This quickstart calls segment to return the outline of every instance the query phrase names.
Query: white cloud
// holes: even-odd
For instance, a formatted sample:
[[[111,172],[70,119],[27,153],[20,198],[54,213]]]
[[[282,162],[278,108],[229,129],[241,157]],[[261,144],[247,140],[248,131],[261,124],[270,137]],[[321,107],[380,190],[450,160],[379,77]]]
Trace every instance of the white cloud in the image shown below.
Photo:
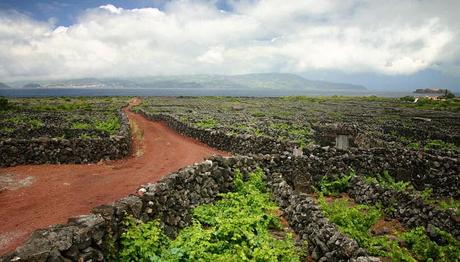
[[[458,14],[460,10],[460,2],[456,0],[435,1],[421,0],[352,0],[332,1],[293,0],[227,1],[233,9],[224,12],[216,7],[213,1],[169,1],[163,9],[147,8],[127,10],[109,4],[88,10],[79,17],[78,22],[68,27],[35,21],[23,15],[0,13],[0,79],[9,80],[36,78],[59,78],[99,76],[136,76],[174,74],[219,73],[225,74],[276,71],[301,73],[317,69],[337,70],[347,72],[373,72],[385,74],[411,74],[429,68],[455,73],[460,59],[459,34],[460,30]]]

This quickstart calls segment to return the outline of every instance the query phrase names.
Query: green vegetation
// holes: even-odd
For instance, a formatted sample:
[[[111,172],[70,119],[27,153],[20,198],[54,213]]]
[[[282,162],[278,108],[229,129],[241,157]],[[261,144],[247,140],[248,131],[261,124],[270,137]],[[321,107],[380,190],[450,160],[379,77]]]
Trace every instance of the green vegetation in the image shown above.
[[[266,137],[283,142],[294,142],[298,148],[303,148],[307,145],[314,143],[321,145],[332,145],[331,137],[326,137],[336,129],[355,126],[364,134],[371,134],[370,146],[374,145],[374,140],[380,146],[398,146],[401,142],[406,146],[419,149],[427,142],[422,137],[435,137],[440,138],[451,137],[456,130],[456,126],[451,124],[460,116],[449,106],[442,109],[450,112],[433,112],[425,110],[418,110],[415,103],[402,101],[398,98],[384,98],[372,96],[364,97],[347,97],[341,96],[319,97],[294,96],[275,98],[237,98],[238,102],[234,102],[235,98],[227,97],[189,97],[183,98],[151,97],[145,99],[140,107],[147,113],[154,114],[165,114],[197,127],[217,129],[224,133]],[[445,101],[437,101],[442,104],[457,103],[455,99]],[[408,142],[402,141],[401,135],[407,136]],[[325,127],[329,133],[323,132]],[[428,118],[432,121],[422,121]],[[342,125],[335,125],[338,121]],[[351,147],[358,144],[351,143]]]
[[[281,228],[279,219],[276,215],[277,208],[274,203],[270,201],[269,195],[265,190],[265,185],[262,179],[263,172],[259,170],[250,174],[247,182],[243,181],[241,173],[237,172],[235,176],[235,182],[236,192],[221,194],[222,199],[214,203],[200,206],[193,210],[193,221],[192,225],[180,231],[176,239],[172,240],[165,236],[161,229],[158,221],[143,223],[131,219],[127,221],[128,230],[122,234],[120,258],[123,261],[300,261],[292,237],[288,233],[282,237],[275,237],[270,233],[275,230],[280,232]]]
[[[400,98],[399,97],[400,101],[407,102],[413,102],[415,101],[415,97],[413,96],[405,96]]]
[[[459,150],[459,147],[458,147],[454,144],[442,141],[443,140],[428,140],[425,145],[424,148],[425,150],[434,149],[454,150]]]
[[[384,188],[388,189],[392,189],[398,191],[403,191],[410,188],[411,186],[410,182],[398,181],[397,183],[395,180],[388,172],[389,171],[384,171],[382,175],[378,174],[374,176],[365,176],[364,178],[367,183],[376,184],[378,184]]]
[[[400,137],[401,142],[403,142],[409,148],[414,150],[418,150],[422,149],[426,151],[431,149],[446,150],[453,150],[460,151],[460,147],[452,143],[442,141],[437,139],[433,140],[434,139],[429,139],[425,141],[420,141],[418,142],[410,139],[406,137]],[[422,147],[424,144],[423,148]]]
[[[5,127],[0,127],[0,131],[7,133],[11,133],[15,131],[15,130],[14,128],[3,126]]]
[[[379,208],[366,205],[354,205],[346,199],[335,199],[331,202],[326,201],[322,194],[319,198],[319,203],[323,211],[330,221],[337,225],[340,231],[356,240],[360,246],[366,249],[371,255],[391,258],[392,261],[457,261],[460,256],[460,242],[453,238],[450,234],[439,229],[435,228],[436,233],[446,241],[446,244],[440,245],[430,239],[422,226],[406,232],[395,232],[392,236],[386,235],[375,236],[371,234],[371,228],[375,225],[377,221],[383,218],[383,213]],[[399,245],[400,242],[406,244],[403,246]]]
[[[208,129],[214,128],[218,126],[219,122],[216,120],[212,118],[208,118],[208,119],[200,121],[200,122],[195,123],[195,126],[199,128]]]
[[[460,200],[457,200],[451,197],[446,199],[430,199],[428,195],[428,197],[423,197],[423,192],[425,191],[422,191],[422,196],[424,199],[425,203],[438,207],[440,209],[447,210],[445,209],[450,209],[454,210],[457,216],[460,216]]]
[[[401,238],[405,243],[413,255],[413,257],[420,261],[459,261],[460,257],[460,241],[456,240],[452,235],[435,227],[433,228],[436,234],[443,239],[446,243],[443,245],[439,245],[435,242],[430,239],[423,227],[418,227],[410,231],[401,234]]]
[[[111,135],[117,133],[121,126],[118,114],[119,109],[127,103],[128,98],[122,97],[105,98],[97,97],[51,97],[47,98],[14,98],[8,99],[8,107],[0,115],[0,139],[26,139],[37,138],[41,136],[72,139],[80,137],[82,138],[95,137],[98,132],[90,132],[94,135],[84,134],[80,132],[68,132],[68,129],[91,130],[98,130],[106,132]],[[40,132],[28,132],[29,129],[40,129]],[[50,134],[43,133],[50,129]]]
[[[7,110],[9,108],[8,99],[4,97],[0,97],[0,111],[5,110]]]
[[[4,121],[8,123],[12,123],[18,125],[25,125],[31,128],[39,128],[45,125],[44,124],[41,120],[36,119],[25,116],[20,115],[4,120]]]
[[[434,100],[427,98],[419,98],[417,102],[415,103],[408,103],[402,104],[402,106],[415,108],[419,109],[440,110],[446,110],[458,112],[460,111],[460,100],[456,99],[438,100]]]
[[[87,123],[83,123],[78,122],[74,123],[73,123],[71,127],[73,129],[90,129],[91,125]]]
[[[295,143],[296,141],[301,149],[311,142],[310,137],[312,132],[310,127],[293,124],[285,123],[277,123],[270,125],[270,128],[279,132],[279,136],[284,140],[290,140],[290,138],[295,138]]]
[[[331,195],[335,196],[339,194],[347,191],[350,182],[352,178],[356,176],[355,172],[351,171],[348,175],[344,175],[338,178],[324,176],[320,182],[319,185],[319,190],[322,194],[327,195]]]
[[[113,117],[105,121],[98,121],[95,125],[96,129],[104,131],[110,134],[115,134],[119,130],[121,125],[119,120],[118,117]]]

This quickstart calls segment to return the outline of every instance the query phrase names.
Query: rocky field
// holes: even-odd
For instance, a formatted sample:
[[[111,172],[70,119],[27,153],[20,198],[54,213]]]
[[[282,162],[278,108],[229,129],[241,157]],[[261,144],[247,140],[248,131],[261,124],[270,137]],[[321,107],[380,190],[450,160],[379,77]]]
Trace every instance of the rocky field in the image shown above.
[[[42,98],[38,99],[30,98],[2,100],[6,101],[0,111],[0,166],[11,166],[30,163],[81,163],[94,162],[103,159],[116,159],[127,155],[130,150],[130,139],[128,119],[122,111],[122,107],[128,104],[128,98],[85,98]]]
[[[9,99],[7,109],[2,111],[0,118],[0,139],[26,139],[43,137],[68,139],[77,138],[86,138],[107,137],[120,131],[121,123],[119,113],[120,108],[128,103],[128,99],[124,98],[42,98],[38,99],[28,98],[22,99]]]
[[[142,186],[137,193],[112,204],[95,208],[91,215],[37,233],[22,247],[5,259],[32,258],[38,254],[46,259],[144,261],[451,261],[460,261],[460,113],[459,100],[413,102],[411,98],[394,99],[371,97],[299,97],[265,98],[197,97],[146,97],[142,104],[132,109],[150,119],[163,121],[178,132],[199,140],[213,147],[233,153],[229,158],[217,157],[180,170],[156,183]],[[53,242],[61,243],[58,248]]]
[[[309,243],[309,259],[333,261],[358,257],[364,261],[382,260],[403,261],[458,261],[460,254],[460,176],[459,158],[460,154],[460,113],[458,100],[413,102],[411,98],[391,99],[372,97],[347,98],[343,97],[316,98],[302,97],[264,98],[185,97],[181,98],[162,98],[146,98],[137,110],[153,119],[166,121],[176,130],[219,148],[242,154],[271,156],[270,161],[278,164],[274,167],[267,163],[256,163],[281,176],[289,185],[275,184],[274,195],[279,190],[282,197],[276,197],[292,227],[301,239]],[[305,213],[297,214],[298,202],[293,206],[293,200],[306,202]],[[336,235],[335,230],[344,235]]]
[[[427,102],[423,104],[409,102],[402,99],[381,98],[373,97],[304,97],[258,98],[191,97],[175,98],[154,97],[145,99],[143,103],[139,108],[148,113],[168,115],[199,128],[222,131],[229,135],[236,134],[259,137],[266,137],[277,140],[295,143],[300,148],[308,148],[309,145],[334,146],[338,135],[348,136],[342,142],[353,147],[364,148],[385,147],[392,146],[424,151],[435,150],[444,155],[458,154],[460,142],[460,101],[448,102]]]

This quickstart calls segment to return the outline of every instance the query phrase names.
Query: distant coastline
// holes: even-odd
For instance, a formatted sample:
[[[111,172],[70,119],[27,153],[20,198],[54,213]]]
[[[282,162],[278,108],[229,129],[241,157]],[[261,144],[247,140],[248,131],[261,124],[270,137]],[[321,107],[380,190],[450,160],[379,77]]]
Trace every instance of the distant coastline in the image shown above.
[[[298,96],[332,96],[336,95],[341,96],[374,96],[394,98],[413,95],[412,91],[375,91],[371,90],[357,91],[332,90],[326,91],[316,91],[292,89],[230,89],[194,88],[154,88],[150,89],[146,88],[118,88],[114,89],[100,88],[34,88],[30,89],[14,88],[9,89],[0,89],[0,96],[13,97],[51,97],[74,96],[164,96],[220,96],[263,97]]]

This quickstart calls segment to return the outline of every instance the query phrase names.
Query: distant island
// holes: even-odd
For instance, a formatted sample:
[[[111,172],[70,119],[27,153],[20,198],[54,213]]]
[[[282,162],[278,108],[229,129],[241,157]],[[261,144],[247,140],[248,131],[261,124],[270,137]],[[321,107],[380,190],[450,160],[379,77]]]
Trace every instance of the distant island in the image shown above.
[[[416,89],[414,92],[414,93],[419,94],[444,94],[449,93],[451,92],[447,89],[433,88],[427,88],[423,89]]]
[[[88,78],[74,79],[34,81],[33,83],[22,81],[8,83],[14,88],[37,89],[45,88],[80,89],[128,89],[132,88],[159,89],[194,89],[259,90],[263,89],[282,90],[317,91],[367,91],[366,87],[362,86],[345,83],[336,83],[324,81],[310,80],[294,74],[280,73],[260,73],[258,74],[226,75],[189,75],[167,76],[136,77],[126,78]]]

